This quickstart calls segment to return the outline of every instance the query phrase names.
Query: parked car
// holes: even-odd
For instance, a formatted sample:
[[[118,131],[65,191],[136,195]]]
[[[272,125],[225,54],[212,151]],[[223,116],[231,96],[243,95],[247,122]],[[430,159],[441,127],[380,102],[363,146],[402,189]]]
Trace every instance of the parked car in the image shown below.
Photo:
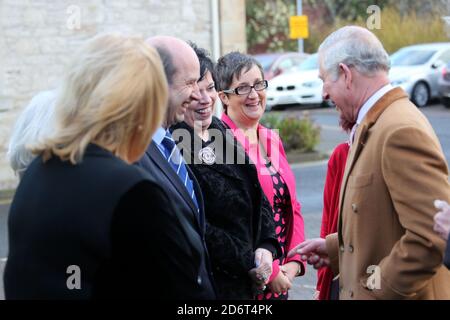
[[[300,65],[308,56],[308,54],[295,52],[289,52],[287,53],[278,53],[258,54],[253,56],[261,63],[263,68],[265,77],[266,80],[270,80],[275,77],[287,71]]]
[[[442,69],[442,73],[438,81],[439,94],[443,105],[448,108],[450,108],[450,63],[446,63],[448,64]]]
[[[276,77],[269,81],[269,85],[267,91],[266,109],[267,111],[271,110],[274,106],[281,105],[306,104],[323,104],[322,92],[323,82],[319,77],[318,54],[314,54],[309,56],[306,60],[301,63],[299,67],[292,70],[291,71]]]
[[[402,87],[409,95],[411,100],[418,107],[426,106],[430,99],[439,97],[438,85],[438,81],[445,63],[450,62],[450,43],[431,43],[429,44],[423,44],[405,47],[391,55],[391,69],[389,75],[392,85]]]

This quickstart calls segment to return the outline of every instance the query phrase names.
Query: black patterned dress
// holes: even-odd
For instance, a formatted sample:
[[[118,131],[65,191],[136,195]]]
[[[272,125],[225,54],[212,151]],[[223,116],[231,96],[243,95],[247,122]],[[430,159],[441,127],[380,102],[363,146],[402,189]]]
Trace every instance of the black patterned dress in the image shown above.
[[[286,236],[287,232],[286,223],[287,216],[291,209],[291,201],[288,188],[284,180],[275,169],[270,162],[265,165],[271,174],[273,185],[273,207],[275,226],[275,232],[282,250],[282,255],[278,258],[280,266],[284,264],[286,256]],[[257,295],[257,300],[287,300],[288,296],[287,292],[280,295],[271,292],[268,286],[263,293]]]

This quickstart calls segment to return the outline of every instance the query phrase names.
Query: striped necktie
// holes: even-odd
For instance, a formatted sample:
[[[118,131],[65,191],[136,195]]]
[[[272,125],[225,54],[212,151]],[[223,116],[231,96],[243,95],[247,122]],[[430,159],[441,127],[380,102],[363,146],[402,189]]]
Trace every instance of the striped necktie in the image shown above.
[[[186,164],[169,131],[166,131],[166,135],[162,141],[162,145],[165,147],[164,154],[167,160],[178,176],[188,192],[193,201],[196,206],[197,210],[199,208],[196,196],[194,190],[192,181],[189,176],[187,171]]]

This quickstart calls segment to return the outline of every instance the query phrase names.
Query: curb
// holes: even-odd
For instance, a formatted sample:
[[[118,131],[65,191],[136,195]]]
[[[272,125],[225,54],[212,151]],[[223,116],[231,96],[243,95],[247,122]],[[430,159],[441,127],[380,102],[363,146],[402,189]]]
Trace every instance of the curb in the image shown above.
[[[286,154],[289,164],[293,165],[296,164],[301,164],[309,162],[315,162],[329,159],[329,155],[325,153],[319,152],[306,152],[308,153],[297,152],[293,151],[295,152],[287,152]]]

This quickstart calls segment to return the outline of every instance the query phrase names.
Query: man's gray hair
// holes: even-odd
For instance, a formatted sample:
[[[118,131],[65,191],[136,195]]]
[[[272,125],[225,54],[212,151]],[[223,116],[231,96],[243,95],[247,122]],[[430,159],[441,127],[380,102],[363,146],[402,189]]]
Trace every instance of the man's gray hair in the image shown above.
[[[9,143],[7,154],[11,166],[14,172],[21,178],[26,169],[35,157],[27,147],[27,145],[36,143],[52,132],[54,117],[54,106],[56,99],[56,90],[42,92],[35,96],[20,115],[14,126],[12,134]]]
[[[339,77],[339,64],[342,63],[348,66],[353,67],[359,72],[364,75],[370,77],[381,71],[389,72],[390,64],[389,56],[378,38],[371,32],[365,28],[354,26],[347,26],[337,30],[328,36],[319,47],[319,60],[325,72],[330,75],[334,81]]]

